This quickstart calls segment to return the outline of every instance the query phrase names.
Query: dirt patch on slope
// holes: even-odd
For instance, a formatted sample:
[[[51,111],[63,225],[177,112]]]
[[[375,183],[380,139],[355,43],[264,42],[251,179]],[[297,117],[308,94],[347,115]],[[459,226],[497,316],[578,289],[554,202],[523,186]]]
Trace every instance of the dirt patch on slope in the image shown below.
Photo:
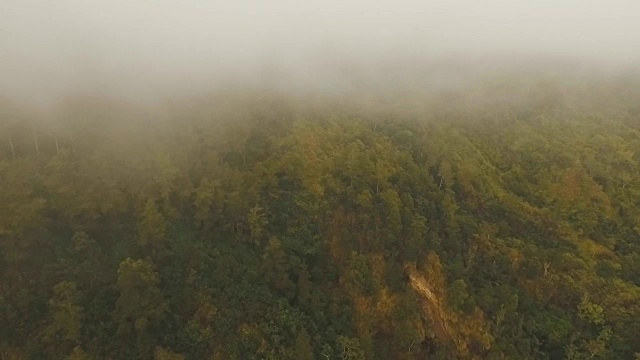
[[[421,294],[425,312],[434,325],[434,332],[439,341],[444,344],[449,342],[452,340],[452,336],[448,329],[446,321],[442,314],[443,314],[443,310],[436,296],[430,288],[428,283],[424,277],[418,274],[415,268],[408,268],[408,273],[412,287],[420,294]]]

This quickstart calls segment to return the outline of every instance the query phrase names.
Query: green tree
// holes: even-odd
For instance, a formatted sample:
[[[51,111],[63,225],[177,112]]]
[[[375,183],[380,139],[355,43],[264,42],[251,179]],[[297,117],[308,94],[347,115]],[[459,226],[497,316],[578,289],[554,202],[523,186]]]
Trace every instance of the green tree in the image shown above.
[[[157,346],[154,351],[154,360],[184,360],[185,356],[181,354],[178,354],[159,346]]]
[[[150,329],[158,325],[164,319],[166,311],[166,305],[158,285],[160,281],[158,274],[153,269],[152,264],[144,260],[133,260],[129,258],[121,262],[119,267],[116,287],[119,293],[119,296],[116,303],[116,310],[114,314],[114,318],[119,325],[119,332],[124,335],[137,334],[144,334]]]
[[[45,336],[47,340],[57,347],[64,345],[75,345],[80,339],[81,334],[84,309],[79,305],[80,301],[80,295],[74,282],[64,281],[55,285],[53,298],[49,299],[49,310],[51,315],[51,321],[46,329]]]
[[[313,349],[310,342],[310,338],[305,328],[302,328],[298,333],[295,341],[293,355],[293,359],[300,360],[313,360],[314,358],[313,353]]]
[[[247,216],[247,222],[249,227],[251,239],[255,244],[259,244],[264,233],[266,227],[268,223],[265,215],[263,209],[257,205],[251,208]]]
[[[65,359],[66,360],[90,360],[94,358],[91,356],[83,350],[81,346],[76,346],[72,351]]]
[[[195,208],[194,221],[195,219],[196,224],[205,230],[207,230],[211,227],[213,220],[212,206],[214,202],[217,187],[219,186],[219,181],[203,178],[195,191],[193,204]]]
[[[157,248],[161,245],[165,237],[167,222],[163,216],[159,211],[157,207],[154,199],[148,199],[145,204],[138,232],[138,237],[140,245],[144,247]]]
[[[283,248],[281,241],[276,238],[271,238],[263,256],[263,268],[265,272],[265,276],[275,288],[289,294],[290,290],[294,289],[294,284],[290,278],[290,264],[287,254]]]
[[[341,358],[344,360],[365,360],[365,355],[363,350],[361,349],[359,339],[345,336],[338,336],[337,341],[338,345],[341,350]]]

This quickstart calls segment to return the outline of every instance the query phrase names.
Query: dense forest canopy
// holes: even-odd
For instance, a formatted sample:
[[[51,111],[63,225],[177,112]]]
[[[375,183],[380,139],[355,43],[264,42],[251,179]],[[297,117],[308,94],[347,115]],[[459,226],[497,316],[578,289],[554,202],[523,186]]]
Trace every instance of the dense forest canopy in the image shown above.
[[[293,94],[274,89],[223,91],[202,98],[181,99],[151,107],[100,96],[70,98],[44,113],[7,101],[0,105],[0,359],[634,359],[640,357],[640,83],[635,75],[558,78],[557,73],[528,72],[516,76],[502,72],[462,79],[453,86],[424,87],[424,82],[437,82],[438,74],[413,77],[392,89],[383,82],[361,84],[342,93],[303,91]]]

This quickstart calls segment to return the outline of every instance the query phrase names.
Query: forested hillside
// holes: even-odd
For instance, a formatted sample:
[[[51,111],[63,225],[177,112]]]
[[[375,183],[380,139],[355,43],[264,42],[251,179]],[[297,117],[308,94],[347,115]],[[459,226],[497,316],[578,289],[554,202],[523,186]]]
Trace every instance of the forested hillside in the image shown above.
[[[635,359],[640,352],[640,85],[627,79],[560,82],[550,78],[521,80],[491,78],[463,89],[426,93],[406,91],[340,98],[250,93],[222,94],[151,110],[103,98],[69,100],[45,117],[9,102],[0,106],[0,359]]]

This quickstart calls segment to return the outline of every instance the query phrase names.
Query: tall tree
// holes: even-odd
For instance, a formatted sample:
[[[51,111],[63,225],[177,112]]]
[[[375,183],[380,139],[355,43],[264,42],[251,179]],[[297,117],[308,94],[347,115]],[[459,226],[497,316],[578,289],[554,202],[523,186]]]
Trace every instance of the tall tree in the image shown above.
[[[158,287],[160,281],[158,273],[154,271],[152,264],[144,260],[135,260],[128,258],[121,262],[119,267],[116,287],[119,293],[114,318],[119,325],[119,333],[126,336],[133,334],[142,335],[160,323],[165,317],[167,308],[162,293]]]

